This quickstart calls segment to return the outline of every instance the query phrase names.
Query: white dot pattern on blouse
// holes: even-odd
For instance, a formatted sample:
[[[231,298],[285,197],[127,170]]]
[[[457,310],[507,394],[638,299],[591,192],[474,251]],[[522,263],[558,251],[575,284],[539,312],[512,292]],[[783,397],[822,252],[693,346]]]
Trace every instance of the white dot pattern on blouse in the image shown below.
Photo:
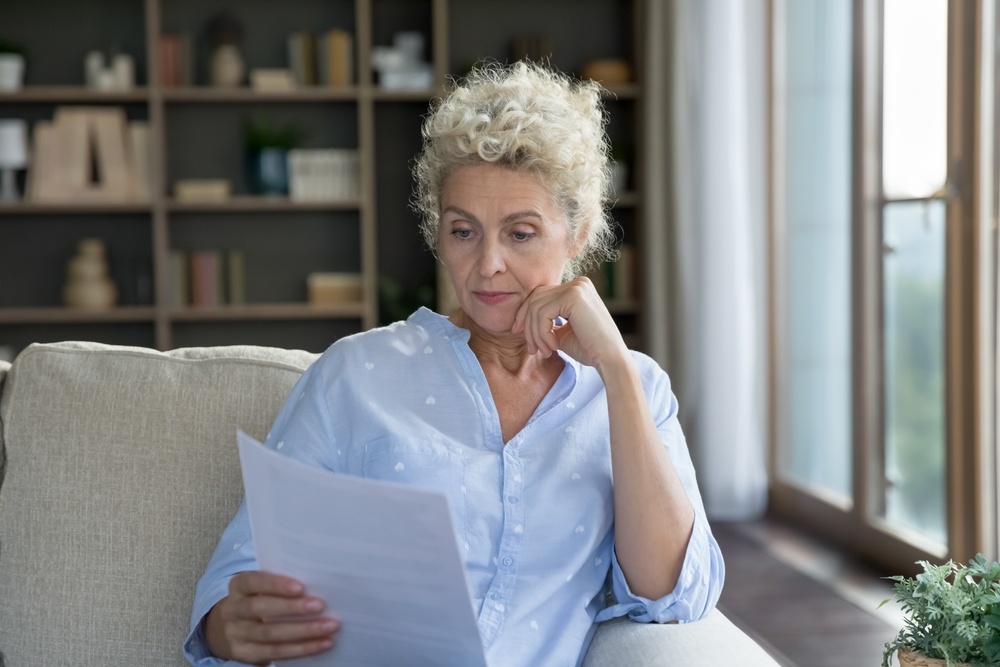
[[[578,473],[574,472],[571,476],[571,480],[576,481],[580,480],[582,476]]]
[[[424,348],[423,352],[426,354],[431,354],[434,352],[433,351],[432,347],[428,346]]]
[[[530,627],[535,630],[539,630],[539,625],[536,620],[532,620],[530,623]]]
[[[402,472],[405,468],[404,464],[401,462],[396,462],[398,463],[394,466],[394,470],[398,472]]]
[[[575,432],[575,427],[571,426],[567,426],[564,431],[567,434]]]
[[[365,368],[368,370],[372,370],[375,366],[374,363],[370,362],[366,362],[365,364]]]
[[[426,404],[431,405],[435,404],[436,403],[436,399],[432,396],[428,396],[425,401]]]

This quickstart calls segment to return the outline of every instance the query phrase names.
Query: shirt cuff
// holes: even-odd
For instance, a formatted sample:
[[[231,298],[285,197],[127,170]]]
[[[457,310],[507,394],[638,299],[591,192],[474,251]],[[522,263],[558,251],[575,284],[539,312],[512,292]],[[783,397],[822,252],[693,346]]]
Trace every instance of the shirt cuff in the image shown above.
[[[226,595],[228,588],[228,578],[224,581],[216,584],[212,589],[205,592],[198,601],[202,608],[197,618],[192,618],[191,630],[183,645],[183,651],[186,659],[196,667],[214,667],[224,665],[234,665],[239,664],[217,658],[210,654],[203,633],[204,618],[213,607]]]
[[[616,602],[600,612],[594,620],[600,622],[626,615],[634,621],[645,623],[689,622],[703,618],[717,603],[724,582],[725,568],[721,552],[705,520],[697,517],[687,548],[683,565],[674,590],[662,598],[654,600],[633,594],[613,550],[612,555],[612,589]]]

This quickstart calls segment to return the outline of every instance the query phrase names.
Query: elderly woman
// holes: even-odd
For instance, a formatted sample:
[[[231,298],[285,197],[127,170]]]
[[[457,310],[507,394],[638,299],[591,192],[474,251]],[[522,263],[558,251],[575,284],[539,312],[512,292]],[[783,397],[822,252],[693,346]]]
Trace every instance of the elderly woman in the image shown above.
[[[626,615],[640,622],[690,621],[701,617],[716,603],[723,580],[724,563],[707,524],[667,375],[649,358],[627,348],[608,311],[583,270],[610,254],[611,233],[605,198],[610,170],[599,88],[531,64],[488,66],[473,73],[432,110],[424,125],[424,146],[415,166],[416,206],[422,215],[424,236],[450,276],[460,308],[444,317],[423,308],[404,321],[337,341],[306,372],[291,393],[266,442],[286,455],[340,473],[400,481],[444,492],[449,498],[486,657],[491,665],[577,665],[583,658],[598,621]],[[310,596],[300,581],[258,571],[244,503],[228,528],[198,587],[186,653],[193,664],[216,664],[216,657],[256,664],[330,651],[334,663],[340,622],[322,614],[326,601]]]

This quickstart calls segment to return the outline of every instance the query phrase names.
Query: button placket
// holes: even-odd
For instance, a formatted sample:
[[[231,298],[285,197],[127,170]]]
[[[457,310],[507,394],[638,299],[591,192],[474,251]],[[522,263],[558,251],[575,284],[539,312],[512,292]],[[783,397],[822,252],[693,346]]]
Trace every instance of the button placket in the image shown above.
[[[516,440],[508,444],[500,456],[502,465],[502,482],[501,497],[504,513],[504,525],[496,561],[497,571],[486,597],[486,601],[479,622],[480,631],[485,645],[490,645],[503,623],[506,607],[516,579],[520,549],[524,530],[523,504],[520,500],[523,488],[522,463],[516,452]]]

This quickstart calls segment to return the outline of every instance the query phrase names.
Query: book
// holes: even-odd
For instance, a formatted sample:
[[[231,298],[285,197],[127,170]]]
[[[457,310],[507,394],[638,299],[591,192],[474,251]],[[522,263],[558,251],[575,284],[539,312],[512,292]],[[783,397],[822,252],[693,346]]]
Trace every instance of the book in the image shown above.
[[[194,250],[189,254],[190,269],[191,305],[195,307],[218,307],[221,302],[221,294],[220,285],[222,281],[220,254],[213,250]]]
[[[315,39],[310,33],[298,32],[290,34],[287,41],[288,62],[296,81],[299,86],[312,86],[317,84],[316,67],[316,50]]]
[[[294,201],[330,201],[355,198],[360,195],[360,164],[359,151],[352,149],[292,149],[288,154],[290,198]]]
[[[231,190],[230,182],[226,179],[180,179],[174,183],[174,195],[178,202],[224,202],[230,198]]]
[[[28,199],[34,201],[57,201],[63,194],[64,190],[62,182],[63,162],[61,155],[61,145],[58,129],[53,121],[37,121],[33,128],[31,167],[28,173],[29,178],[26,189]]]
[[[168,269],[168,305],[177,308],[185,307],[190,304],[189,258],[188,253],[182,250],[171,250]]]
[[[353,36],[343,29],[332,29],[323,34],[320,41],[319,63],[322,71],[321,82],[328,86],[348,86],[354,84],[353,45]]]
[[[93,155],[96,159],[96,169],[95,180],[85,188],[86,196],[97,200],[121,202],[129,200],[134,189],[133,180],[135,173],[131,150],[126,150],[127,140],[127,126],[124,110],[118,106],[106,108],[89,108],[84,112],[91,135]]]
[[[296,80],[294,75],[290,69],[280,68],[258,68],[251,71],[250,76],[250,83],[253,90],[259,92],[286,92],[295,90],[297,86]]]
[[[178,86],[182,84],[182,43],[180,35],[167,33],[160,35],[157,46],[160,72],[160,81],[163,86]]]
[[[231,249],[227,252],[226,259],[226,275],[227,277],[226,302],[235,305],[241,305],[246,303],[245,286],[245,263],[243,250],[238,249]]]
[[[149,125],[147,121],[130,121],[128,125],[129,141],[129,148],[132,154],[131,189],[132,198],[139,202],[146,202],[150,200],[152,185],[152,150],[150,144],[151,138]]]

